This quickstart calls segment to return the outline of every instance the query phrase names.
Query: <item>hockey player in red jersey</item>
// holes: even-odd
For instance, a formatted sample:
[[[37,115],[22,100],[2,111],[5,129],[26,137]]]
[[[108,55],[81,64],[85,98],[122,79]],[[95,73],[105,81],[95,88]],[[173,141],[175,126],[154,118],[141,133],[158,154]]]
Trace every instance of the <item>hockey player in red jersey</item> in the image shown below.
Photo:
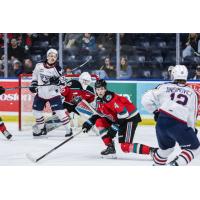
[[[1,116],[0,119],[0,132],[2,132],[2,133],[8,140],[11,139],[12,136],[8,131],[3,121],[2,120]],[[0,95],[4,93],[5,93],[5,89],[1,86],[0,87]]]
[[[74,112],[78,114],[80,114],[75,110],[75,106],[76,108],[78,102],[82,99],[86,100],[89,103],[93,102],[95,97],[95,95],[93,87],[90,86],[92,79],[91,80],[91,76],[88,72],[84,72],[80,75],[79,80],[72,80],[68,81],[66,86],[63,91],[62,94],[65,98],[65,100],[62,106],[68,110],[68,112]]]
[[[67,82],[67,84],[64,89],[65,90],[61,93],[63,97],[64,95],[65,100],[64,101],[63,106],[69,113],[73,112],[79,115],[80,113],[75,110],[77,109],[75,109],[78,103],[83,99],[87,101],[89,103],[93,102],[95,97],[94,89],[90,85],[92,81],[91,75],[87,72],[84,72],[80,75],[79,80],[75,80],[73,79]],[[71,126],[70,128],[69,126],[70,132],[65,135],[67,137],[72,135],[73,134]]]
[[[102,156],[110,155],[114,157],[116,152],[114,144],[113,139],[118,132],[118,139],[121,146],[121,150],[125,153],[150,154],[155,151],[155,148],[145,145],[137,143],[133,143],[133,140],[138,123],[141,122],[141,117],[134,104],[129,101],[128,99],[113,92],[107,90],[107,84],[105,80],[101,79],[102,80],[97,80],[95,84],[95,88],[97,96],[96,103],[97,111],[98,111],[107,117],[101,117],[98,115],[94,115],[90,118],[83,124],[82,129],[87,133],[92,127],[95,123],[100,132],[100,134],[104,143],[107,147],[106,149],[101,152]]]

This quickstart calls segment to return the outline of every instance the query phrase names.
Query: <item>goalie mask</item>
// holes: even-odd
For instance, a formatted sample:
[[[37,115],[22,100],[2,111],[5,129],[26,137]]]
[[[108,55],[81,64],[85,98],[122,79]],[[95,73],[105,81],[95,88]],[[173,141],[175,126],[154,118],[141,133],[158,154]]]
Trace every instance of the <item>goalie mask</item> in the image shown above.
[[[91,75],[87,72],[83,72],[79,77],[79,81],[81,84],[84,90],[86,90],[87,86],[91,84],[92,80]]]

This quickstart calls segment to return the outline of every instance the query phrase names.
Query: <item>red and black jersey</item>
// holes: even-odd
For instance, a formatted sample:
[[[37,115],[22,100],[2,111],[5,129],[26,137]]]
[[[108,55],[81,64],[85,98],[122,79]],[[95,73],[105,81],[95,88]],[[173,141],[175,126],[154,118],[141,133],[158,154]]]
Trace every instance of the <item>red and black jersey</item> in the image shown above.
[[[139,114],[135,105],[131,102],[125,97],[109,91],[106,91],[106,93],[103,98],[99,98],[99,96],[96,100],[97,108],[98,111],[112,119],[112,121],[116,122],[117,121],[120,119],[130,119]]]
[[[87,86],[86,90],[83,89],[81,83],[77,80],[70,80],[69,82],[68,80],[66,87],[65,87],[63,92],[61,93],[65,98],[65,102],[69,102],[70,104],[74,98],[75,97],[79,96],[83,98],[82,99],[86,100],[89,103],[93,102],[95,97],[94,89],[90,86]]]

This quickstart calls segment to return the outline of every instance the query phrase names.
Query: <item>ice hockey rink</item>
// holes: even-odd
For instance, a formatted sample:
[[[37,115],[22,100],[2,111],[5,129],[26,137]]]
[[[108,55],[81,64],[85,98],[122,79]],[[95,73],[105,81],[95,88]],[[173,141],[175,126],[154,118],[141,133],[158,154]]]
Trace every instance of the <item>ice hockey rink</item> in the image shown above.
[[[68,138],[64,137],[65,133],[62,129],[55,131],[50,132],[47,137],[39,138],[33,138],[31,129],[24,131],[15,131],[19,128],[16,123],[6,123],[8,128],[13,135],[13,139],[11,141],[7,141],[2,135],[0,138],[0,166],[59,166],[73,166],[71,165],[80,166],[147,166],[151,166],[153,162],[149,155],[139,155],[130,153],[126,154],[121,151],[117,142],[115,142],[116,146],[117,154],[117,159],[101,158],[100,153],[105,147],[100,137],[95,135],[95,133],[90,134],[82,133],[50,154],[48,156],[36,163],[31,162],[26,156],[27,153],[32,155],[35,158],[37,158],[56,146],[63,141]],[[139,126],[136,132],[135,138],[135,142],[146,144],[152,146],[157,146],[157,144],[154,126]],[[200,157],[199,157],[192,161],[190,165],[200,165]],[[175,153],[178,153],[180,150],[177,146],[174,154],[172,154],[169,160],[175,157]]]

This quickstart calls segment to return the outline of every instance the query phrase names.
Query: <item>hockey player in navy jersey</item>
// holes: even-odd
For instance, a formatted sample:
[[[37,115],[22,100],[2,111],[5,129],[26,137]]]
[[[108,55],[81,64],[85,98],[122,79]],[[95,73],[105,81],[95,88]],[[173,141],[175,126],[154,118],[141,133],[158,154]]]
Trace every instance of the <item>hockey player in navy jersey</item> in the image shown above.
[[[198,104],[198,99],[197,95],[194,90],[186,85],[188,74],[187,68],[183,65],[176,65],[172,70],[171,74],[172,82],[170,83],[165,83],[160,85],[156,88],[145,93],[142,99],[142,103],[146,110],[150,112],[155,114],[155,119],[157,120],[156,129],[156,133],[159,145],[159,149],[154,153],[153,157],[154,161],[154,165],[164,165],[168,164],[173,166],[186,165],[192,161],[200,152],[200,143],[195,132],[195,123],[197,118]],[[167,162],[169,156],[174,150],[176,142],[179,144],[181,151],[179,155],[171,162]]]
[[[36,64],[35,68],[32,75],[32,82],[30,87],[30,91],[37,94],[34,98],[33,105],[33,115],[34,115],[36,119],[36,123],[38,127],[38,132],[33,132],[33,136],[37,136],[46,135],[47,133],[45,125],[44,117],[42,112],[47,102],[49,102],[50,105],[53,112],[55,112],[58,117],[63,125],[66,129],[67,132],[68,130],[67,123],[69,123],[69,115],[64,111],[61,98],[60,87],[61,85],[65,86],[65,77],[62,76],[62,71],[61,67],[57,64],[58,54],[57,50],[53,49],[49,49],[47,52],[47,58],[45,62],[43,62]],[[44,86],[37,86],[39,85],[46,85]]]

